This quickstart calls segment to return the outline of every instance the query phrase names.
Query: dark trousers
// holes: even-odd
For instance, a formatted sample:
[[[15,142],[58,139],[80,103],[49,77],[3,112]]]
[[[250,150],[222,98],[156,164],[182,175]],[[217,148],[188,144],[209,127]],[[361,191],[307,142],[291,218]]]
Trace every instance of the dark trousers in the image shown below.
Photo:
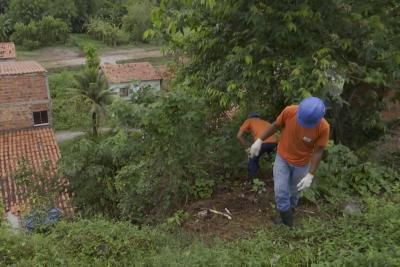
[[[277,146],[277,144],[275,143],[263,143],[261,147],[259,155],[251,158],[248,161],[248,174],[250,179],[256,178],[257,176],[257,174],[260,168],[259,161],[262,155],[266,153],[271,153],[275,151]]]

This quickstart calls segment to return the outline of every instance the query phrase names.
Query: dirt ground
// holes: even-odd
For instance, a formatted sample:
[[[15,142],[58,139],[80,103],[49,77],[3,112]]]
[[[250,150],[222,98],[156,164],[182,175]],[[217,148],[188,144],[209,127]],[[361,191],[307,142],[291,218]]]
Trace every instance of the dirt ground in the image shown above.
[[[49,47],[40,49],[31,54],[24,55],[18,59],[21,60],[34,60],[39,62],[49,69],[53,68],[68,67],[83,65],[85,62],[85,58],[83,53],[79,52],[74,49],[62,47]],[[127,49],[121,49],[105,52],[100,55],[101,61],[102,64],[107,63],[115,63],[122,60],[137,59],[153,57],[161,57],[162,55],[161,50],[155,47],[154,49],[135,48]]]
[[[184,224],[184,229],[198,235],[204,240],[209,240],[218,237],[225,240],[232,240],[250,235],[260,228],[275,227],[272,220],[276,215],[274,204],[273,181],[270,179],[266,181],[266,192],[258,194],[252,190],[251,185],[243,186],[244,185],[237,186],[232,189],[224,188],[218,188],[211,199],[197,201],[191,204],[187,210],[190,216]],[[296,209],[295,216],[295,220],[307,216],[314,216],[318,213],[316,207],[302,205]],[[221,215],[210,212],[209,208],[231,216],[231,220]]]

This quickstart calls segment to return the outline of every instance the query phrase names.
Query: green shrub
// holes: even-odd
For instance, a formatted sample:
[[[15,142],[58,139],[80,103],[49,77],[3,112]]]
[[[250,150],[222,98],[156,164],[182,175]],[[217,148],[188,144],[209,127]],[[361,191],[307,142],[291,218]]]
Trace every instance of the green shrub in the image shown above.
[[[329,145],[327,151],[327,156],[320,165],[315,182],[311,189],[306,191],[304,195],[309,200],[316,202],[318,198],[322,197],[330,202],[334,203],[340,200],[354,196],[361,196],[377,195],[383,192],[390,191],[395,184],[400,181],[400,175],[396,170],[370,162],[363,162],[359,160],[355,153],[348,148],[342,145]]]
[[[118,131],[102,138],[80,141],[69,154],[63,156],[61,163],[65,176],[69,178],[72,190],[76,193],[75,202],[80,210],[89,213],[99,212],[115,217],[122,216],[136,222],[148,222],[161,220],[179,207],[185,200],[208,197],[212,194],[214,186],[224,179],[235,179],[237,170],[237,155],[244,155],[235,139],[229,138],[230,134],[213,133],[209,127],[208,110],[203,99],[194,97],[185,91],[180,89],[166,93],[157,92],[147,88],[143,88],[133,95],[131,101],[117,101],[111,106],[110,113]],[[221,127],[218,131],[225,131]]]
[[[60,73],[54,73],[49,75],[49,86],[52,99],[52,109],[53,125],[56,130],[86,129],[90,128],[91,122],[89,115],[89,109],[85,103],[76,98],[71,98],[68,93],[68,89],[73,87],[73,78],[75,71],[63,71]]]
[[[46,16],[47,17],[43,17],[40,21],[37,22],[38,33],[39,35],[38,37],[42,45],[50,45],[54,43],[65,43],[68,38],[69,34],[69,28],[67,24],[63,21],[60,19],[55,19],[54,17]]]
[[[129,42],[129,37],[127,33],[122,30],[118,27],[106,21],[96,18],[92,18],[86,26],[87,32],[89,35],[95,39],[100,40],[106,44],[110,46],[114,46],[122,44],[125,44]]]
[[[39,47],[39,46],[52,45],[56,43],[65,43],[68,37],[69,31],[68,25],[60,19],[55,19],[52,17],[47,16],[39,21],[33,21],[28,24],[17,23],[15,26],[15,31],[11,36],[11,40],[18,44],[22,45],[29,49],[33,49]]]
[[[0,42],[2,42],[7,41],[11,32],[12,27],[11,20],[5,15],[0,13]]]

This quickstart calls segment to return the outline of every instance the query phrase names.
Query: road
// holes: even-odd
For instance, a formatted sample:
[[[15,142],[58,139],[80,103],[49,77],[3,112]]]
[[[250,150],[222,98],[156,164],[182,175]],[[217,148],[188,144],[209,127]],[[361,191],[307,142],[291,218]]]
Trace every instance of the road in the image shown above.
[[[33,60],[37,61],[41,64],[48,69],[66,67],[70,67],[77,66],[85,64],[85,58],[83,54],[74,50],[69,48],[55,47],[48,48],[43,48],[36,51],[34,55],[24,56],[18,57],[18,60]],[[119,49],[103,53],[100,55],[101,63],[116,63],[121,60],[138,59],[144,58],[159,57],[163,56],[158,46],[153,48],[141,48]]]

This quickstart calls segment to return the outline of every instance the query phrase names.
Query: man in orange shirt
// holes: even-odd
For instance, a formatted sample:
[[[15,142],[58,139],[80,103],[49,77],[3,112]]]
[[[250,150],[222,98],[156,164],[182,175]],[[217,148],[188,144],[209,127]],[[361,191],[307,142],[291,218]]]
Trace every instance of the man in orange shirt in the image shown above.
[[[259,138],[252,144],[250,155],[258,155],[263,141],[274,134],[277,130],[282,129],[281,136],[273,169],[275,198],[277,208],[280,213],[281,221],[288,226],[293,226],[293,221],[292,210],[297,206],[300,194],[299,192],[309,187],[311,184],[318,167],[329,138],[330,127],[327,121],[323,118],[325,114],[325,106],[321,99],[314,97],[310,97],[302,100],[299,106],[295,105],[286,107],[281,113],[273,124],[261,134]]]
[[[250,114],[248,118],[241,126],[237,134],[237,137],[241,143],[246,149],[246,151],[249,155],[250,149],[250,145],[244,137],[243,138],[244,133],[249,132],[252,134],[254,140],[257,140],[264,131],[264,130],[269,128],[271,125],[270,123],[262,119],[261,118],[260,114],[255,112]],[[276,139],[274,135],[268,138],[263,142],[261,146],[258,154],[251,157],[249,157],[248,164],[248,175],[249,179],[253,179],[257,177],[257,174],[260,168],[259,164],[259,160],[262,155],[266,153],[270,153],[275,151],[277,144]]]

